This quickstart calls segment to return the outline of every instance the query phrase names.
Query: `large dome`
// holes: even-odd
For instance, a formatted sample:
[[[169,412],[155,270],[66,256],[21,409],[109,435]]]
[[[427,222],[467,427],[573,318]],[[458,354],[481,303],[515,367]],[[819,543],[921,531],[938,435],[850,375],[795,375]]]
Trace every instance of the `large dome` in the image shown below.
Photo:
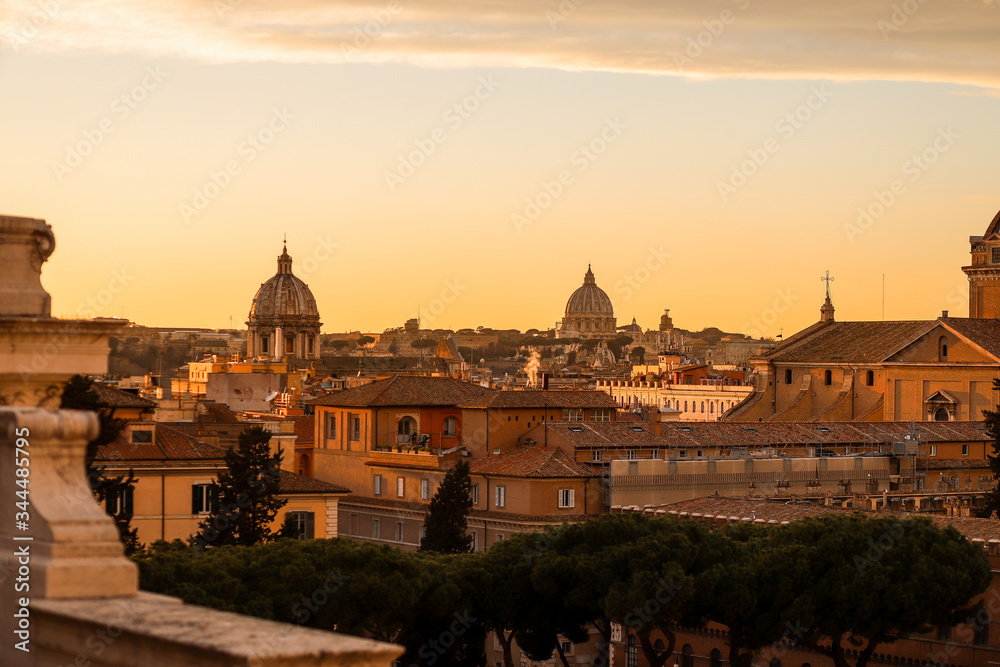
[[[285,247],[278,259],[278,273],[261,285],[253,299],[249,314],[250,321],[259,321],[273,319],[284,319],[290,317],[319,321],[318,308],[314,297],[307,284],[293,274],[291,269],[292,261]]]
[[[616,323],[612,303],[608,295],[596,285],[594,274],[588,264],[588,270],[585,275],[583,285],[572,294],[567,303],[564,317],[556,335],[561,338],[576,337],[590,338],[595,337],[613,337],[616,333]]]
[[[607,293],[596,285],[595,278],[590,266],[588,264],[588,270],[585,275],[583,285],[572,294],[567,303],[565,313],[566,317],[594,316],[613,317],[613,305]]]

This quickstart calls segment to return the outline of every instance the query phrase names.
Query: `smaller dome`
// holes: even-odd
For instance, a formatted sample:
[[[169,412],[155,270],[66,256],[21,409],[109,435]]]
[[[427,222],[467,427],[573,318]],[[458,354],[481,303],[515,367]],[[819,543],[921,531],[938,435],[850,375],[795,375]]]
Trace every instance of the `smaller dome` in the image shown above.
[[[278,257],[278,273],[261,285],[252,302],[249,315],[251,322],[259,322],[263,320],[295,317],[318,321],[319,315],[316,301],[307,284],[292,273],[292,259],[287,252],[287,247],[283,247],[283,253]]]
[[[589,264],[583,285],[572,294],[567,303],[565,313],[566,317],[599,316],[613,317],[613,305],[607,293],[596,285],[595,277]]]

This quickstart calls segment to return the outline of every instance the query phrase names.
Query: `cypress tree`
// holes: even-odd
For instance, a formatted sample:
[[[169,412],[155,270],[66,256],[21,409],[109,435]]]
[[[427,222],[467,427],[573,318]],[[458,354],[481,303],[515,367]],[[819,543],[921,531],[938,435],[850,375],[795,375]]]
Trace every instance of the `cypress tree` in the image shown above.
[[[467,533],[467,517],[472,508],[471,487],[468,462],[463,460],[447,473],[442,483],[431,499],[429,512],[425,521],[425,534],[420,543],[420,550],[450,554],[467,553],[472,550],[472,536]]]
[[[259,426],[247,427],[240,435],[237,447],[227,451],[225,458],[227,469],[219,475],[207,518],[199,524],[199,532],[189,540],[192,544],[203,547],[229,545],[249,546],[278,539],[280,532],[272,531],[270,527],[280,509],[288,501],[278,498],[282,453],[271,454],[269,444],[271,434]]]

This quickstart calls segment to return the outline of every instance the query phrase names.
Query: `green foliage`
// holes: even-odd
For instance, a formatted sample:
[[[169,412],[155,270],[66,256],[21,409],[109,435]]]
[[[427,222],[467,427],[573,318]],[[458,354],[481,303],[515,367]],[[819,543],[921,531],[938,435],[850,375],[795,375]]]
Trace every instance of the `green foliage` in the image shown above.
[[[617,360],[622,359],[623,349],[633,342],[633,338],[627,335],[620,335],[607,341],[607,346],[614,355]]]
[[[416,349],[420,349],[435,348],[440,343],[436,340],[432,339],[428,339],[420,338],[422,339],[415,340],[410,343],[411,347]]]
[[[371,336],[363,335],[358,338],[356,342],[358,347],[363,347],[369,344],[374,343],[376,339]]]
[[[93,387],[93,380],[87,376],[76,375],[67,380],[59,408],[96,411],[99,421],[99,431],[97,436],[88,443],[85,459],[89,484],[98,501],[108,509],[107,500],[134,493],[135,483],[133,471],[129,469],[128,476],[107,477],[104,468],[94,465],[98,448],[116,441],[120,436],[126,421],[112,417],[112,409],[102,401]],[[137,529],[131,526],[132,513],[125,507],[119,507],[117,512],[107,512],[113,518],[126,554],[130,556],[143,548],[138,540]]]
[[[278,535],[270,527],[280,509],[287,501],[278,497],[282,455],[280,451],[272,455],[269,446],[270,434],[259,426],[247,427],[240,435],[237,447],[229,449],[224,457],[227,469],[218,476],[218,500],[212,506],[208,517],[199,524],[199,532],[191,538],[191,543],[205,548],[230,545],[248,546],[277,539]]]
[[[831,513],[781,526],[743,524],[711,530],[695,520],[631,514],[608,515],[539,533],[516,534],[483,552],[452,554],[402,552],[392,547],[340,539],[307,541],[285,540],[248,547],[228,546],[207,550],[160,542],[138,557],[142,589],[183,597],[185,601],[287,622],[401,643],[407,648],[401,664],[484,665],[483,640],[487,631],[497,632],[506,667],[513,667],[511,645],[515,639],[529,659],[568,662],[559,645],[559,636],[578,643],[588,640],[588,625],[598,629],[607,646],[613,621],[637,636],[649,666],[672,664],[675,626],[695,627],[710,620],[728,628],[729,664],[739,667],[768,662],[767,647],[783,640],[830,646],[837,667],[848,667],[845,644],[862,648],[855,664],[862,667],[879,644],[926,630],[929,624],[953,625],[976,611],[967,602],[985,590],[990,580],[989,564],[982,551],[951,528],[941,529],[926,518],[873,518],[858,514]],[[664,649],[656,650],[654,636],[667,639]]]
[[[343,339],[335,339],[333,340],[329,340],[324,343],[324,347],[330,347],[336,350],[342,350],[348,347],[352,346],[351,341]]]
[[[981,516],[988,517],[995,512],[1000,516],[1000,406],[995,410],[983,410],[984,422],[988,433],[993,440],[991,453],[987,455],[987,459],[997,485],[986,494],[986,502],[984,507],[980,512]],[[993,386],[993,391],[1000,391],[1000,379],[994,379]]]
[[[472,508],[471,485],[468,461],[461,460],[448,473],[431,499],[429,510],[425,522],[425,534],[420,543],[420,550],[449,554],[468,553],[472,547],[472,536],[467,533],[467,517]]]

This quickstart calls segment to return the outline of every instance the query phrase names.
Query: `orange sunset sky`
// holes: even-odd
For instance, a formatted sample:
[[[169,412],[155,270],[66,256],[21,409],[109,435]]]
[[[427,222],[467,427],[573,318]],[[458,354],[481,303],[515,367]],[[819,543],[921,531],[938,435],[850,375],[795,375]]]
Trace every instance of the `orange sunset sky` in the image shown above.
[[[425,327],[552,327],[590,262],[620,321],[655,327],[665,307],[679,327],[788,334],[818,320],[825,270],[831,270],[838,319],[881,319],[884,274],[886,319],[928,319],[945,309],[966,316],[968,236],[981,234],[1000,207],[997,154],[1000,143],[1000,2],[993,0],[847,0],[833,4],[782,0],[545,0],[541,2],[154,0],[148,2],[13,0],[0,13],[0,182],[3,214],[45,218],[54,228],[58,245],[42,276],[58,317],[111,315],[159,326],[242,327],[256,287],[274,273],[285,233],[296,273],[312,286],[327,332],[397,327],[423,307]]]

